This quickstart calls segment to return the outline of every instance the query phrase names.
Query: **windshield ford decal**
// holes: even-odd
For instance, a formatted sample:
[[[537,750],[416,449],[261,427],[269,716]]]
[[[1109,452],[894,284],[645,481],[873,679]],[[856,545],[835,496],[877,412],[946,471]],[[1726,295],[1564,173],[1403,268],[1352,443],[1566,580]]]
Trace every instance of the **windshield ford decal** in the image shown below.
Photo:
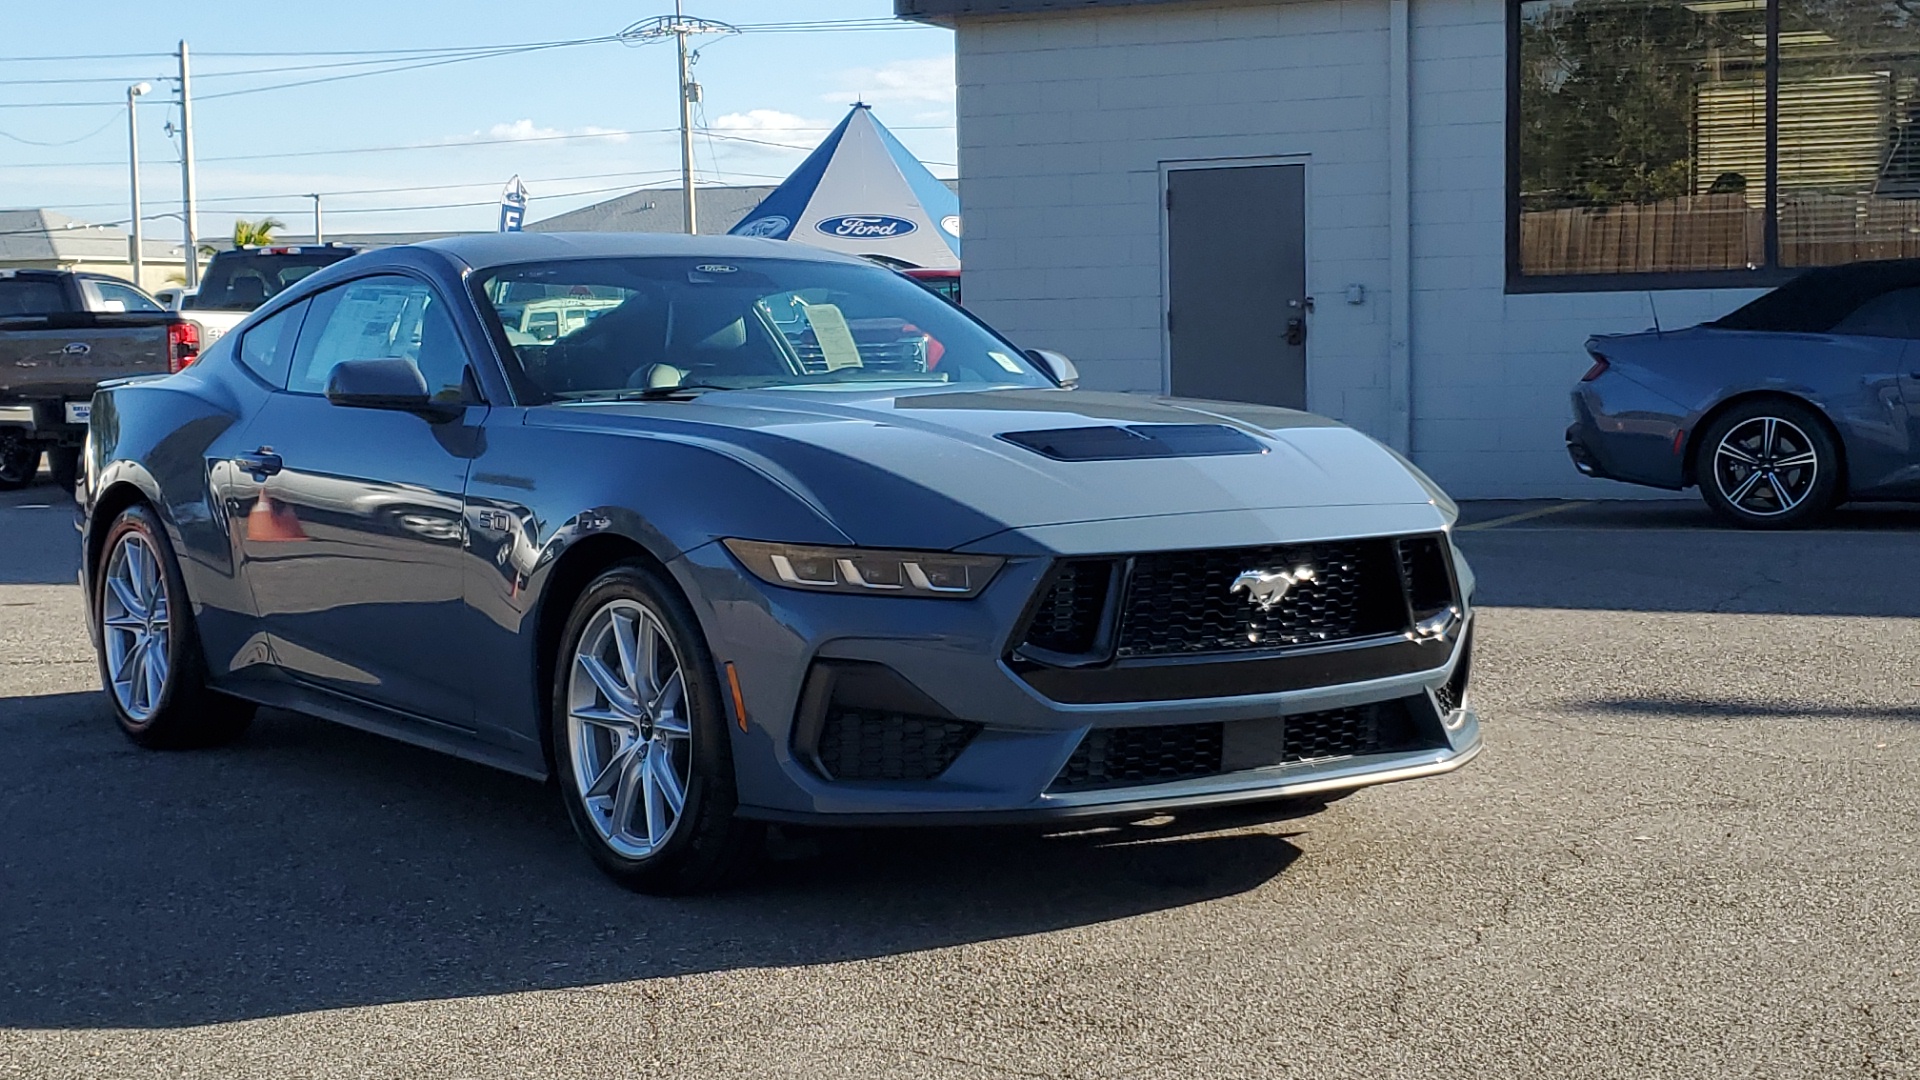
[[[916,226],[912,221],[887,215],[868,214],[864,215],[845,215],[824,218],[815,225],[817,231],[832,236],[853,239],[882,239],[903,236],[915,231]]]

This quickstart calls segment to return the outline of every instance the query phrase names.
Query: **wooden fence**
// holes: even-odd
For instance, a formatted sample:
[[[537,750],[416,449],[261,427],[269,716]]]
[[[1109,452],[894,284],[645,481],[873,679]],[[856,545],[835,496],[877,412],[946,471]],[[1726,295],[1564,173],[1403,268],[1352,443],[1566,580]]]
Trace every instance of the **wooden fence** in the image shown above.
[[[1605,274],[1742,269],[1763,264],[1765,211],[1749,206],[1742,194],[1685,197],[1609,208],[1576,208],[1523,212],[1521,220],[1521,265],[1527,275]],[[1782,199],[1779,258],[1784,266],[1830,265],[1871,259],[1920,258],[1920,200],[1843,196],[1795,195]]]

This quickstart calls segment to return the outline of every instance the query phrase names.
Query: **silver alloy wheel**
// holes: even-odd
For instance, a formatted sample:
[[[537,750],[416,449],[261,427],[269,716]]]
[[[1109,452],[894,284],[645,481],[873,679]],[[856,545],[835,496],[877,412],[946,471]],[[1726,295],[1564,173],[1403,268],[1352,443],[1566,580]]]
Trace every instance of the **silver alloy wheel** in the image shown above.
[[[567,700],[568,741],[577,793],[597,833],[614,851],[628,858],[648,857],[668,841],[681,820],[692,769],[690,724],[681,663],[663,624],[655,614],[636,601],[619,598],[604,605],[589,619],[571,658]]]
[[[136,724],[148,721],[158,707],[170,669],[169,604],[166,579],[158,555],[147,539],[135,531],[122,535],[107,561],[101,607],[102,635],[109,682],[119,706]]]
[[[1721,493],[1738,511],[1758,517],[1770,517],[1788,513],[1803,503],[1816,485],[1819,467],[1818,455],[1807,433],[1792,422],[1776,417],[1756,417],[1733,427],[1716,447],[1714,459],[1715,480]]]

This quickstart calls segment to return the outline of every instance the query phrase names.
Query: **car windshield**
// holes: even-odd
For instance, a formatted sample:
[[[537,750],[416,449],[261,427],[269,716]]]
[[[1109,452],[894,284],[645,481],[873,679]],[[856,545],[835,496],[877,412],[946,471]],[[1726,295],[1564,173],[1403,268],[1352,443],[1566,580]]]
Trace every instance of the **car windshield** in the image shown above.
[[[233,251],[220,254],[211,261],[197,293],[187,298],[183,306],[190,309],[253,311],[284,289],[312,273],[350,257],[352,250],[319,248],[310,251],[270,252]]]
[[[1052,385],[1018,350],[910,280],[878,266],[780,259],[645,257],[529,263],[496,269],[479,279],[479,291],[517,358],[525,387],[546,400],[608,397],[696,388],[847,387],[880,384]]]

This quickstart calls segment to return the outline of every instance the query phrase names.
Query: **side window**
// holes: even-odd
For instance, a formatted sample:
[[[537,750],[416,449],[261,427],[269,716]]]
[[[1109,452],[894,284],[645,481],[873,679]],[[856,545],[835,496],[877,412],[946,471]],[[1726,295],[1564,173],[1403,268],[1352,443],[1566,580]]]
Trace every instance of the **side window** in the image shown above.
[[[160,306],[137,290],[127,286],[107,281],[96,281],[96,287],[102,300],[110,303],[117,302],[122,305],[121,310],[129,312],[157,312],[163,310]]]
[[[1907,288],[1885,293],[1864,303],[1832,329],[1833,334],[1895,338],[1920,339],[1920,288]]]
[[[285,388],[295,339],[309,304],[303,301],[273,315],[247,329],[241,338],[237,353],[239,360],[269,385],[276,388]]]
[[[311,301],[311,311],[294,352],[288,389],[297,393],[323,394],[333,367],[347,360],[404,358],[418,365],[429,391],[437,401],[464,401],[467,360],[443,301],[424,283],[399,275],[382,275],[361,279],[322,293]]]

